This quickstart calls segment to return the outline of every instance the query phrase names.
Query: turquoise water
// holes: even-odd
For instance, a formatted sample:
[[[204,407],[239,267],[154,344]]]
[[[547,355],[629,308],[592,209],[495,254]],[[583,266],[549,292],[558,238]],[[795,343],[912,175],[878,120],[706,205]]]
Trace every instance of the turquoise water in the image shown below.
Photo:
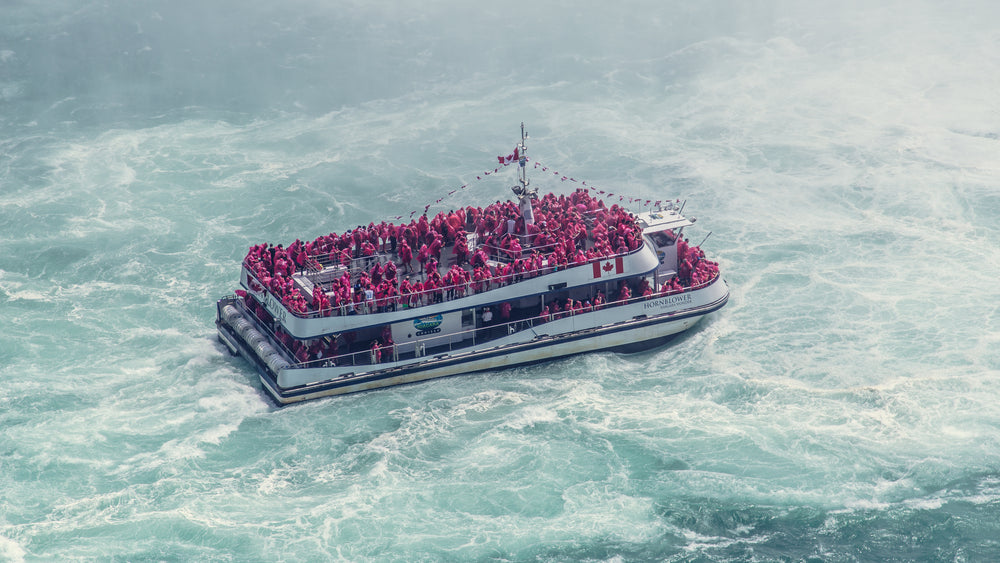
[[[806,7],[794,2],[464,3],[94,1],[18,3],[0,8],[0,491],[0,560],[699,561],[983,561],[1000,559],[1000,290],[1000,105],[1000,9],[988,2],[852,2]],[[530,367],[459,377],[277,409],[265,400],[249,364],[229,357],[214,337],[214,300],[236,288],[240,261],[250,244],[303,239],[421,210],[483,204],[507,196],[513,170],[476,180],[518,141],[520,121],[527,123],[530,157],[590,185],[644,200],[681,198],[698,222],[690,236],[719,261],[734,294],[728,306],[663,348],[635,355],[592,354]],[[572,190],[559,176],[534,173],[534,184],[546,191]]]

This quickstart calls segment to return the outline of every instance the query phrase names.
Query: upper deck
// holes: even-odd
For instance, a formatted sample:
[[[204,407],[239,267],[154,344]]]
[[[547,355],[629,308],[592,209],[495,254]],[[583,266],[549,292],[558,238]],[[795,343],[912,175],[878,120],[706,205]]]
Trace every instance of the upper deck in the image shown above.
[[[342,234],[330,233],[306,243],[297,240],[288,247],[265,245],[252,246],[243,264],[241,283],[289,333],[297,338],[307,338],[449,311],[480,306],[598,282],[611,282],[655,271],[662,261],[643,233],[681,228],[692,223],[673,209],[636,215],[617,205],[608,206],[582,189],[568,196],[549,194],[532,202],[530,215],[514,202],[497,202],[484,208],[469,207],[397,225],[385,222],[358,227]]]
[[[646,245],[628,254],[562,268],[548,267],[524,272],[520,277],[508,276],[494,276],[476,285],[470,281],[403,296],[399,295],[378,299],[354,301],[325,309],[303,313],[290,311],[271,291],[252,289],[261,286],[247,269],[243,269],[244,287],[257,298],[286,331],[296,338],[305,338],[360,329],[364,327],[395,322],[417,316],[430,316],[460,309],[477,307],[539,295],[558,289],[571,288],[599,282],[612,282],[652,271],[659,265],[655,254]],[[611,263],[610,274],[602,267]],[[308,281],[304,276],[297,281]],[[356,295],[351,287],[350,296]],[[601,271],[595,275],[595,267]]]

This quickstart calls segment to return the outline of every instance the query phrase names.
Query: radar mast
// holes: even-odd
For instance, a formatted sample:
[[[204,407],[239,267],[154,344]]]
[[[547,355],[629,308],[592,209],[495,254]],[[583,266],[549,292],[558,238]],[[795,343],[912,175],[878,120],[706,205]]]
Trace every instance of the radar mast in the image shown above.
[[[518,164],[519,168],[518,177],[518,185],[510,187],[514,193],[519,199],[519,207],[526,226],[534,224],[534,220],[532,206],[532,200],[537,198],[537,189],[528,187],[530,183],[526,175],[526,146],[525,141],[528,137],[525,130],[524,121],[521,124],[521,141],[517,146]]]

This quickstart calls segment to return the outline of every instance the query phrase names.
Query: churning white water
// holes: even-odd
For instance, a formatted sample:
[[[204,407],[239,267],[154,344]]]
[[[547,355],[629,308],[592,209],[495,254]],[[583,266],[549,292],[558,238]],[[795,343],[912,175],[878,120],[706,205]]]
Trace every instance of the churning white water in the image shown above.
[[[990,2],[850,2],[819,6],[788,2],[445,2],[109,1],[18,3],[0,8],[0,485],[0,560],[294,560],[503,561],[988,560],[1000,558],[1000,318],[996,280],[1000,269],[1000,55],[999,8]],[[214,300],[237,287],[240,261],[251,244],[288,242],[424,210],[444,210],[508,197],[512,175],[477,179],[517,142],[521,120],[531,135],[531,156],[560,175],[536,173],[531,179],[543,192],[575,189],[562,174],[637,200],[681,198],[699,223],[691,234],[720,265],[734,295],[729,305],[665,347],[637,355],[592,354],[535,366],[459,377],[276,409],[264,399],[252,368],[215,342]]]

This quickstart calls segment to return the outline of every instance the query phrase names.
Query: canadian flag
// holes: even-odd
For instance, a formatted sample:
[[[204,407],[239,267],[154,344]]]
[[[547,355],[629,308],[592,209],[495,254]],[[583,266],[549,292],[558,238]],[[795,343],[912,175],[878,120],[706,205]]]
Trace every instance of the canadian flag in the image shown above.
[[[624,272],[623,264],[623,260],[621,256],[618,256],[613,259],[605,260],[599,260],[592,263],[594,278],[599,278],[616,274],[620,274]]]
[[[498,160],[501,165],[505,165],[510,164],[519,160],[519,147],[515,147],[513,153],[505,157],[503,156],[498,156]]]

